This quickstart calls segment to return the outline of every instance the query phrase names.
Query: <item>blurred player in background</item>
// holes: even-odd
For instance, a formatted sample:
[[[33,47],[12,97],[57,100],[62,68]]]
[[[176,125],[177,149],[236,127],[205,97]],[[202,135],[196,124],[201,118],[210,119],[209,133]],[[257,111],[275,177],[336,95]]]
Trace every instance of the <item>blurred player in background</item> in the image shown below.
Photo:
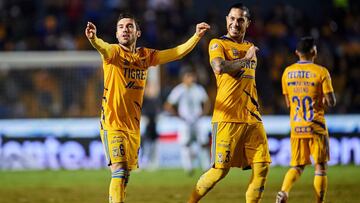
[[[196,83],[196,75],[195,71],[189,68],[185,68],[181,70],[181,75],[182,83],[176,86],[170,93],[164,106],[167,111],[174,115],[178,116],[179,120],[178,136],[178,140],[181,146],[181,157],[184,170],[190,175],[192,175],[194,171],[194,158],[198,158],[203,171],[209,169],[210,163],[209,140],[209,132],[207,128],[201,125],[205,122],[201,122],[202,116],[207,115],[210,109],[210,102],[207,94],[204,88],[200,85]],[[200,151],[197,152],[193,150],[194,147]]]
[[[327,189],[327,177],[326,173],[329,156],[329,137],[324,116],[325,107],[334,107],[336,102],[329,72],[325,67],[314,64],[314,60],[317,55],[317,51],[313,37],[304,37],[299,42],[296,49],[296,54],[299,58],[298,62],[286,68],[282,77],[282,87],[287,107],[290,108],[290,114],[291,136],[290,140],[291,146],[291,157],[290,168],[285,176],[281,190],[277,195],[276,200],[277,203],[286,203],[291,188],[301,175],[305,166],[311,164],[310,154],[315,162],[315,172],[314,185],[317,203],[324,202]]]
[[[257,48],[251,43],[244,40],[245,34],[250,22],[250,14],[248,8],[239,3],[230,7],[226,20],[227,34],[219,38],[211,40],[209,47],[210,62],[216,77],[217,85],[217,93],[212,121],[213,128],[212,137],[212,168],[202,175],[198,181],[189,200],[189,203],[197,202],[211,190],[215,185],[219,181],[226,176],[231,167],[239,167],[245,169],[252,169],[252,176],[246,194],[246,202],[251,203],[260,202],[262,197],[269,168],[270,161],[270,157],[266,135],[259,111],[259,107],[255,79],[255,71],[257,64],[256,52]]]
[[[140,161],[140,167],[153,171],[157,169],[159,165],[158,148],[158,141],[159,135],[157,131],[157,124],[158,116],[162,109],[162,104],[161,100],[159,96],[159,86],[153,82],[148,80],[146,86],[143,103],[142,114],[145,117],[141,121],[145,123],[146,127],[140,131],[142,136],[141,140]]]
[[[103,62],[104,80],[104,91],[102,100],[101,115],[101,136],[104,146],[106,155],[112,174],[109,192],[109,201],[113,203],[125,202],[125,190],[129,177],[129,171],[138,167],[138,153],[140,145],[140,117],[147,74],[148,67],[173,61],[181,58],[190,52],[205,33],[209,29],[209,25],[202,23],[196,25],[196,32],[188,41],[181,45],[174,48],[161,51],[142,47],[136,49],[136,42],[141,33],[139,26],[133,15],[129,14],[120,14],[119,18],[116,25],[116,36],[118,40],[119,44],[110,44],[97,37],[97,33],[96,26],[89,21],[85,30],[85,34],[94,48],[96,48],[100,54]]]

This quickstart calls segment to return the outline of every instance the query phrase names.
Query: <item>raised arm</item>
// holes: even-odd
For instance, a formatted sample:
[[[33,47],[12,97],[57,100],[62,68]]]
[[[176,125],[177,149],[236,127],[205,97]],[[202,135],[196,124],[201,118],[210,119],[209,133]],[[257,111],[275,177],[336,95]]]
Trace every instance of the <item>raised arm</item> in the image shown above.
[[[99,38],[97,38],[96,34],[97,30],[95,25],[93,23],[89,22],[88,22],[85,30],[85,34],[88,39],[94,48],[98,50],[101,54],[106,59],[110,57],[110,53],[111,45],[108,43]]]
[[[158,52],[157,57],[158,61],[157,62],[158,64],[162,64],[180,59],[186,55],[194,48],[201,38],[210,27],[209,25],[203,22],[196,25],[196,33],[188,40],[184,43],[176,47],[170,49],[162,50]]]
[[[220,57],[215,57],[215,58],[211,60],[211,66],[213,70],[216,74],[228,73],[232,73],[237,72],[243,68],[249,63],[250,63],[251,59],[256,56],[256,51],[258,51],[258,48],[255,46],[253,46],[249,48],[246,54],[243,58],[235,60],[229,61],[224,59]]]

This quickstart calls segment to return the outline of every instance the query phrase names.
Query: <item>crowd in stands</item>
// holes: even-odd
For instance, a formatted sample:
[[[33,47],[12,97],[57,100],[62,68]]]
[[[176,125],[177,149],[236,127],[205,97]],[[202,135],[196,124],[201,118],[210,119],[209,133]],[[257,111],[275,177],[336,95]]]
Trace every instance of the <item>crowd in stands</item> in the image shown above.
[[[161,97],[165,98],[171,88],[179,83],[179,70],[185,66],[193,66],[197,71],[199,82],[205,86],[211,98],[215,99],[216,89],[215,79],[208,61],[208,44],[210,39],[226,34],[225,25],[226,9],[222,11],[215,6],[199,7],[199,1],[206,5],[213,1],[199,0],[56,0],[14,0],[10,1],[0,0],[0,51],[55,50],[93,50],[84,33],[86,22],[91,21],[97,25],[98,36],[111,43],[116,43],[115,28],[118,14],[124,10],[133,13],[139,18],[142,35],[137,45],[160,49],[166,49],[181,43],[194,33],[194,24],[204,21],[211,25],[211,29],[191,54],[180,61],[161,66]],[[252,22],[245,39],[259,46],[257,74],[257,86],[262,114],[283,114],[287,113],[281,89],[281,76],[285,67],[297,61],[294,53],[297,40],[302,36],[313,35],[317,41],[319,55],[316,62],[328,68],[331,76],[338,103],[329,113],[340,114],[360,113],[360,5],[355,1],[330,1],[326,10],[321,11],[299,8],[289,4],[277,3],[266,9],[259,4],[249,4]],[[79,67],[72,69],[57,68],[53,69],[35,68],[22,70],[14,69],[5,70],[0,68],[0,118],[65,117],[85,117],[98,116],[102,90],[102,70],[89,67]]]

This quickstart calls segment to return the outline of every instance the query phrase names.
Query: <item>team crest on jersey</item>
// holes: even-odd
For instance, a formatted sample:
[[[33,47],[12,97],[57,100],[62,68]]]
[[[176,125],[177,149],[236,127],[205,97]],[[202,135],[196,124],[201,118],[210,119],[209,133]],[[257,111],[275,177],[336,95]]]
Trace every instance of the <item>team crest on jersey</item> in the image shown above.
[[[113,147],[112,149],[113,157],[119,157],[120,155],[120,151],[118,147]]]
[[[214,50],[218,48],[218,44],[217,43],[213,44],[210,48],[210,50]]]
[[[217,158],[218,156],[217,162],[219,163],[223,163],[224,162],[223,158],[223,154],[221,153],[217,153]]]
[[[234,48],[232,48],[232,52],[234,56],[234,57],[238,57],[240,54],[238,50]]]

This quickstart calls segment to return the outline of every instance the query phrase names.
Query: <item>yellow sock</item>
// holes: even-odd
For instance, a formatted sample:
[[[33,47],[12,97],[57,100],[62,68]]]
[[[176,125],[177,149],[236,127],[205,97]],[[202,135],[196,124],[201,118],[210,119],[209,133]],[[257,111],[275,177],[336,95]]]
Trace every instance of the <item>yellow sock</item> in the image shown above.
[[[281,190],[287,193],[289,193],[289,192],[294,184],[299,178],[301,175],[302,170],[294,167],[293,167],[291,168],[290,168],[285,176],[282,186]]]
[[[246,203],[259,203],[263,195],[263,192],[265,188],[265,184],[267,177],[269,169],[269,163],[256,163],[252,165],[252,175],[246,194]]]
[[[113,172],[112,171],[112,176],[109,189],[109,203],[123,203],[125,200],[125,185],[127,173],[127,171],[123,169],[120,169]]]
[[[317,203],[321,203],[325,202],[325,197],[327,190],[327,177],[325,172],[321,172],[319,173],[315,173],[314,182],[314,186],[316,197]]]
[[[188,202],[189,203],[197,203],[202,197],[206,195],[206,193],[212,189],[215,185],[218,182],[224,177],[225,177],[229,170],[230,169],[220,169],[210,168],[206,173],[201,176],[197,183],[195,188],[192,193]]]

